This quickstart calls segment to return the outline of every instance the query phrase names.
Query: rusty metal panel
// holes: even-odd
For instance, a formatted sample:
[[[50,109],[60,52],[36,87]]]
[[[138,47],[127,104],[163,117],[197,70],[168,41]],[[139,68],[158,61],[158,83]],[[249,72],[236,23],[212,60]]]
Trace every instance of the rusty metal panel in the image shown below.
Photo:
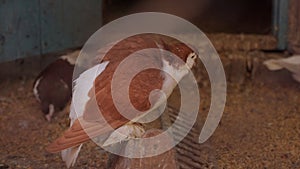
[[[53,52],[64,49],[78,47],[84,44],[84,43],[95,31],[101,27],[102,23],[102,13],[101,0],[91,0],[87,1],[83,0],[41,0],[41,32],[42,40],[41,38],[42,50],[43,53]]]
[[[39,0],[30,0],[26,1],[18,0],[0,0],[0,61],[5,61],[20,58],[27,55],[36,55],[40,53],[40,46],[39,39],[40,41],[39,32]]]
[[[102,25],[102,0],[91,0],[87,1],[83,0],[6,0],[0,0],[0,62],[13,60],[29,56],[46,54],[50,52],[56,52],[71,48],[82,46],[87,39]]]
[[[296,53],[300,53],[300,1],[298,0],[290,0],[289,15],[289,30],[288,37],[289,47],[288,47],[291,52]]]
[[[278,42],[277,49],[282,50],[283,50],[287,49],[288,39],[288,20],[289,6],[290,0],[273,0],[273,33],[276,37]]]

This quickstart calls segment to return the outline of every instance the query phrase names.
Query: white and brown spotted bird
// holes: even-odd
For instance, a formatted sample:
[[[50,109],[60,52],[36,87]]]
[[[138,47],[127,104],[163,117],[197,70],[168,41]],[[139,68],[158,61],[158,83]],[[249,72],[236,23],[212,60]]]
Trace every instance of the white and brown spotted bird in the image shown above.
[[[269,70],[275,71],[277,70],[286,69],[292,73],[292,77],[298,82],[300,82],[300,57],[299,55],[295,55],[288,58],[274,59],[272,59],[264,61],[264,65],[266,65],[267,66]]]
[[[81,74],[75,82],[73,97],[70,114],[71,122],[70,128],[51,144],[46,148],[50,152],[57,152],[62,151],[62,157],[68,167],[74,165],[82,144],[88,141],[92,138],[111,133],[113,129],[122,130],[121,133],[125,133],[130,137],[133,135],[139,135],[143,133],[139,125],[134,125],[135,123],[121,115],[131,113],[131,119],[139,119],[146,115],[150,114],[162,104],[161,98],[157,97],[153,99],[149,99],[150,93],[157,88],[165,93],[165,98],[169,97],[176,85],[189,71],[195,63],[197,56],[191,48],[176,39],[166,36],[158,34],[149,34],[151,33],[132,36],[118,42],[108,51],[99,64],[87,70]],[[142,113],[133,114],[125,109],[120,113],[114,104],[112,93],[112,80],[115,72],[119,65],[130,55],[138,51],[150,48],[154,48],[168,51],[176,55],[175,59],[162,52],[161,54],[155,53],[147,53],[144,55],[138,55],[138,57],[144,57],[145,62],[141,63],[137,61],[127,65],[128,70],[141,64],[146,64],[155,65],[158,69],[151,68],[144,70],[139,73],[131,80],[129,88],[129,96],[131,104]],[[122,88],[126,82],[127,71],[123,71],[121,80],[117,82],[115,88]],[[122,104],[124,100],[128,100],[128,95],[119,92],[117,102]],[[100,116],[94,105],[97,105],[102,114]],[[105,145],[110,145],[106,141]],[[151,57],[148,55],[156,55]],[[75,112],[74,107],[77,107]],[[80,99],[76,101],[73,99]]]
[[[56,60],[45,68],[37,77],[34,83],[33,87],[33,91],[34,95],[38,101],[41,105],[42,112],[45,113],[45,118],[50,121],[54,113],[61,110],[66,106],[69,101],[71,97],[72,91],[72,77],[75,64],[79,51],[76,51],[62,56]]]

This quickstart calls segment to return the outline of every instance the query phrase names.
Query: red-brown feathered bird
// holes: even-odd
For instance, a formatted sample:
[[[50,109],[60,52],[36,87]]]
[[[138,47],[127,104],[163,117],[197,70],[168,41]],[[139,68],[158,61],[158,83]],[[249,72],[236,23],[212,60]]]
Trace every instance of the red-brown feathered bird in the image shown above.
[[[67,104],[71,98],[72,90],[72,76],[75,64],[79,51],[77,51],[61,56],[61,57],[49,65],[39,74],[34,83],[33,88],[33,92],[37,100],[40,102],[43,113],[45,113],[45,118],[50,121],[54,113],[63,109]]]
[[[64,132],[62,136],[60,137],[47,147],[48,152],[57,152],[62,151],[62,156],[68,167],[74,164],[80,150],[81,144],[95,137],[110,133],[112,132],[112,128],[118,130],[129,135],[132,133],[139,133],[139,127],[130,127],[133,122],[123,116],[125,114],[135,121],[141,118],[146,114],[150,114],[161,105],[166,98],[169,97],[176,85],[189,71],[195,63],[197,56],[192,49],[183,43],[173,38],[164,35],[150,34],[141,34],[129,37],[116,43],[106,54],[102,59],[101,63],[83,72],[75,82],[73,97],[70,114],[71,122],[70,128]],[[131,81],[129,87],[129,99],[134,108],[142,113],[132,112],[126,108],[128,97],[125,93],[117,93],[123,90],[131,73],[131,69],[142,65],[156,67],[144,70],[135,75]],[[168,51],[176,55],[175,58],[163,52],[148,52],[134,55],[138,57],[128,64],[122,64],[132,53],[151,48]],[[117,100],[114,100],[118,103],[126,107],[119,111],[114,103],[112,94],[116,89]],[[166,97],[162,97],[161,95],[157,95],[149,99],[149,96],[156,88],[164,92]],[[123,70],[119,74],[116,82],[112,83],[115,71],[123,65]],[[94,105],[97,105],[102,114],[100,114]]]

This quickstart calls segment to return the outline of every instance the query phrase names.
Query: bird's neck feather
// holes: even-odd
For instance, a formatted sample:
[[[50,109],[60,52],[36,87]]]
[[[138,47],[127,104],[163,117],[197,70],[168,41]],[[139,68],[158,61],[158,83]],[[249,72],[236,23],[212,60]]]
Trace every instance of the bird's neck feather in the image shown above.
[[[179,66],[178,68],[170,64],[169,63],[168,61],[164,60],[163,61],[163,70],[164,80],[163,84],[162,89],[166,94],[167,96],[171,95],[171,94],[173,90],[176,86],[179,81],[187,74],[188,74],[188,70],[186,66],[186,65]]]

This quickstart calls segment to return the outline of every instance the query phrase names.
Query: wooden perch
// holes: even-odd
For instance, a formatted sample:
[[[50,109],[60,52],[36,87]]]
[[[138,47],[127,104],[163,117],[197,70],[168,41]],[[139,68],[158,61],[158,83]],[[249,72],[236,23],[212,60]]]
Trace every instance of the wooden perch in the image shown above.
[[[115,155],[111,155],[109,160],[108,169],[137,169],[141,168],[146,169],[153,169],[151,168],[160,169],[174,169],[178,168],[175,156],[175,151],[176,150],[172,149],[162,154],[156,156],[144,158],[131,158],[123,157]],[[169,146],[165,144],[172,144],[173,140],[169,136],[170,140],[165,140],[164,139],[163,144],[164,145],[155,143],[147,145],[149,149],[150,148],[154,150],[162,146]],[[142,138],[147,138],[155,136],[163,132],[162,131],[162,130],[155,129],[151,129],[151,130],[146,131]],[[127,145],[123,146],[123,152],[127,147],[129,143],[130,145],[130,140]]]

